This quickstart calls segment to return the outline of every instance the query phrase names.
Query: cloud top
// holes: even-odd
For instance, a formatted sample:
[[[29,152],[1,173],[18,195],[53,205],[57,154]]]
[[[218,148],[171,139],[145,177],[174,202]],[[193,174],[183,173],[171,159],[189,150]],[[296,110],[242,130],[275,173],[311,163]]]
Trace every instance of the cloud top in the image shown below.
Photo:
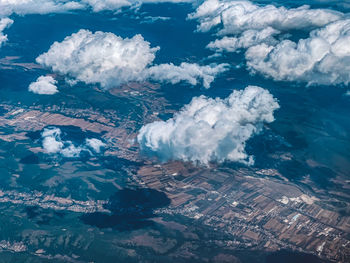
[[[222,162],[227,161],[238,162],[250,165],[254,163],[253,156],[249,156],[245,151],[246,142],[253,136],[261,131],[264,123],[269,123],[274,121],[273,112],[280,107],[275,98],[266,90],[256,86],[250,86],[240,91],[234,91],[228,98],[224,99],[217,98],[213,99],[202,96],[193,98],[191,102],[183,108],[171,118],[166,121],[157,121],[143,126],[139,132],[137,139],[142,151],[151,155],[157,156],[161,161],[176,160],[189,161],[206,165],[210,162]]]
[[[321,84],[330,85],[343,84],[348,85],[350,81],[350,19],[344,19],[330,24],[323,28],[312,31],[309,38],[300,40],[296,43],[287,39],[274,46],[270,46],[266,44],[262,44],[249,48],[246,53],[247,64],[250,69],[261,73],[276,80],[299,81],[307,82],[309,84]]]
[[[78,80],[89,84],[94,83],[100,83],[102,87],[107,87],[114,83],[117,85],[137,78],[147,65],[153,61],[155,57],[155,53],[159,48],[151,48],[149,42],[145,41],[141,35],[136,35],[130,39],[128,38],[124,39],[111,33],[105,33],[100,31],[93,33],[87,30],[80,30],[80,31],[67,37],[61,42],[56,42],[50,47],[49,51],[39,56],[36,60],[38,63],[50,68],[54,71],[59,73],[68,75]]]
[[[221,25],[220,34],[230,34],[239,33],[251,29],[258,30],[262,30],[268,27],[271,27],[277,30],[284,31],[292,29],[299,29],[324,26],[329,23],[337,20],[343,17],[342,13],[331,10],[323,9],[311,9],[305,5],[298,8],[294,8],[288,9],[284,7],[277,7],[273,5],[268,5],[262,6],[256,5],[249,1],[211,0],[206,0],[197,8],[195,12],[189,15],[189,18],[199,20],[198,30],[203,32],[208,31],[217,26]]]

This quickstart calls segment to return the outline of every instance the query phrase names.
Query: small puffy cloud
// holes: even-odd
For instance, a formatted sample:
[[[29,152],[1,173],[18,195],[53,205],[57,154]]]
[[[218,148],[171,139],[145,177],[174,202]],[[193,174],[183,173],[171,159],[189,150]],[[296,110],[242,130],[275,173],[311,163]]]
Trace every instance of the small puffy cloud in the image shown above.
[[[8,18],[3,18],[1,19],[0,20],[0,48],[2,44],[7,41],[7,35],[4,35],[3,32],[5,29],[12,25],[13,22],[14,21]]]
[[[32,92],[37,94],[50,95],[54,94],[58,92],[56,84],[57,84],[57,82],[53,77],[49,76],[40,76],[36,81],[30,84],[28,90]]]
[[[259,72],[276,80],[299,81],[307,82],[309,84],[323,84],[330,85],[343,84],[347,85],[350,81],[350,19],[345,19],[331,23],[323,28],[312,31],[309,38],[300,40],[296,43],[286,39],[275,46],[270,46],[266,44],[262,44],[249,48],[246,53],[247,65],[251,70]]]
[[[94,152],[99,153],[102,151],[100,150],[106,146],[107,145],[100,140],[95,138],[90,138],[92,139],[87,138],[85,142],[87,146],[93,150]]]
[[[82,152],[87,152],[91,155],[98,154],[100,153],[102,148],[106,146],[101,140],[94,138],[87,138],[84,144],[76,146],[71,141],[67,140],[62,140],[61,135],[62,133],[60,129],[56,127],[49,128],[45,128],[41,135],[42,137],[42,144],[43,148],[47,153],[52,154],[59,154],[65,157],[70,158],[75,158],[79,157]]]
[[[185,81],[194,86],[198,84],[199,79],[201,79],[204,87],[208,89],[215,78],[215,76],[223,72],[228,68],[228,64],[224,64],[216,65],[216,64],[204,66],[200,66],[197,64],[184,63],[179,64],[181,66],[176,66],[172,64],[163,64],[151,67],[146,71],[146,75],[151,79],[158,81],[167,81],[175,84],[180,82]]]
[[[67,37],[61,42],[55,42],[46,53],[39,56],[36,60],[39,64],[51,69],[56,72],[66,75],[71,78],[89,84],[99,84],[104,88],[114,87],[132,81],[144,81],[148,79],[152,79],[156,81],[166,81],[174,83],[181,81],[186,81],[192,84],[196,84],[198,79],[202,79],[204,84],[208,87],[216,75],[226,70],[225,66],[199,66],[195,64],[184,63],[179,66],[175,66],[171,64],[166,64],[151,66],[159,47],[151,47],[149,42],[145,41],[141,35],[136,35],[133,37],[124,39],[112,33],[98,32],[93,33],[87,30],[80,30],[80,31]],[[191,71],[184,74],[185,69]]]
[[[61,130],[58,128],[52,128],[48,129],[49,128],[45,129],[44,130],[41,135],[43,140],[42,143],[44,149],[49,153],[57,153],[61,151],[63,149],[64,145],[60,138],[61,134]]]
[[[234,52],[242,48],[248,48],[255,45],[262,43],[267,43],[274,44],[278,41],[272,36],[279,34],[280,32],[270,27],[268,27],[260,31],[256,30],[250,30],[244,31],[240,37],[229,37],[225,36],[221,39],[217,39],[211,42],[207,46],[207,48],[211,49],[217,52],[224,52],[222,51],[230,52]]]
[[[242,32],[250,29],[261,30],[270,27],[280,31],[284,31],[292,29],[300,29],[323,26],[331,22],[338,20],[343,17],[342,13],[331,10],[323,9],[311,9],[306,5],[301,7],[288,9],[284,7],[278,7],[271,5],[259,6],[261,5],[256,5],[249,1],[211,0],[206,0],[203,4],[199,6],[195,12],[189,15],[189,18],[194,19],[198,19],[199,23],[198,30],[203,32],[211,30],[214,27],[221,25],[222,27],[220,33],[223,34],[233,34]]]
[[[269,123],[274,121],[273,112],[280,107],[274,97],[266,90],[256,86],[249,86],[241,91],[234,91],[227,99],[213,99],[202,96],[194,98],[190,103],[184,107],[170,119],[166,121],[157,121],[143,126],[139,132],[137,139],[143,152],[156,156],[163,161],[174,160],[190,161],[202,164],[207,164],[212,161],[221,162],[227,161],[240,162],[249,165],[254,164],[254,159],[245,152],[245,146],[247,141],[254,135],[261,131],[264,123]]]
[[[58,13],[81,9],[86,7],[78,1],[60,0],[0,0],[0,16],[7,16],[15,13],[19,15],[34,14],[41,14]]]

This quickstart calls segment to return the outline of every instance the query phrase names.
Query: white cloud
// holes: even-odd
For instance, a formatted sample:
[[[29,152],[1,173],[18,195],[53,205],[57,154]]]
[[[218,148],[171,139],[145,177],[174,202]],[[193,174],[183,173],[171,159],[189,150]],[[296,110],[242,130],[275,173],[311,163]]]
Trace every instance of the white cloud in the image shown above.
[[[94,12],[98,12],[106,10],[117,10],[123,7],[131,6],[133,1],[127,0],[84,0],[81,2],[87,3],[92,8]]]
[[[176,66],[172,64],[163,64],[151,67],[146,71],[146,75],[148,75],[148,77],[157,81],[168,81],[174,84],[185,81],[194,86],[198,84],[198,80],[201,79],[204,87],[208,89],[215,78],[215,76],[224,71],[228,68],[228,64],[200,66],[198,64],[182,63],[178,66]]]
[[[36,59],[39,64],[52,68],[52,70],[61,74],[66,74],[71,77],[89,84],[94,83],[100,83],[102,87],[108,87],[112,85],[116,85],[133,80],[137,79],[144,70],[155,58],[155,53],[159,48],[151,48],[149,42],[145,41],[141,35],[136,35],[132,38],[128,38],[124,39],[111,33],[98,32],[94,33],[87,30],[80,30],[80,31],[67,37],[61,42],[55,42],[50,48],[48,52],[41,55]]]
[[[240,162],[250,165],[254,163],[253,157],[248,155],[245,151],[245,146],[248,139],[262,130],[264,123],[269,123],[274,121],[273,112],[280,107],[276,100],[267,90],[254,86],[249,86],[241,91],[234,91],[227,99],[213,99],[202,96],[194,98],[190,103],[184,107],[170,119],[166,121],[158,121],[143,126],[139,132],[137,139],[140,145],[142,151],[156,156],[163,161],[172,160],[178,160],[191,161],[196,163],[207,164],[212,161],[221,162],[226,161]]]
[[[91,8],[93,12],[108,11],[117,11],[124,7],[133,7],[138,6],[144,3],[160,3],[164,2],[175,3],[181,3],[192,2],[192,0],[139,0],[141,1],[133,0],[67,0],[0,0],[0,16],[8,16],[14,13],[19,15],[34,14],[40,14],[59,13],[72,11],[77,10],[85,10]]]
[[[247,64],[250,69],[260,72],[276,80],[299,81],[303,81],[309,84],[325,84],[330,85],[343,84],[347,85],[350,81],[350,19],[344,19],[332,23],[323,28],[312,31],[309,38],[300,40],[296,43],[286,39],[275,46],[270,46],[262,44],[249,48],[246,53]]]
[[[62,133],[60,129],[55,127],[50,128],[45,128],[41,135],[42,137],[42,145],[45,151],[50,154],[59,154],[65,157],[71,158],[75,158],[80,156],[83,151],[87,152],[91,155],[94,155],[94,153],[100,153],[102,148],[106,146],[101,140],[94,138],[89,139],[89,138],[85,140],[85,144],[80,145],[76,146],[70,141],[65,141],[60,138]]]
[[[244,31],[240,37],[229,37],[225,36],[221,39],[217,39],[209,43],[206,47],[219,52],[224,52],[222,51],[230,52],[234,52],[242,48],[248,48],[255,45],[262,43],[267,43],[274,44],[278,41],[272,36],[279,34],[280,32],[270,27],[268,27],[260,31],[256,30],[250,30]]]
[[[247,50],[245,54],[248,68],[253,72],[259,72],[276,80],[301,81],[310,84],[323,84],[330,85],[343,84],[347,85],[350,81],[350,21],[343,13],[327,9],[312,9],[308,6],[303,6],[296,8],[277,7],[272,5],[257,5],[247,1],[233,1],[207,0],[188,18],[199,19],[198,31],[208,31],[215,27],[219,29],[218,35],[224,35],[223,38],[210,42],[207,47],[217,52],[234,52],[242,48]],[[300,40],[296,43],[287,39],[288,35],[282,35],[285,39],[281,40],[281,33],[288,33],[289,30],[311,30],[309,38]],[[278,39],[274,37],[280,35]]]
[[[139,23],[144,24],[150,24],[161,21],[167,21],[171,20],[171,17],[157,16],[145,16],[144,18],[143,16],[143,20]]]
[[[149,3],[155,3],[153,4],[160,3],[172,3],[176,4],[181,3],[194,3],[197,1],[195,0],[141,0],[140,2],[144,4]]]
[[[49,153],[57,153],[61,151],[64,145],[60,138],[61,132],[61,130],[57,128],[46,128],[42,133],[42,140],[43,138],[42,144],[44,149]]]
[[[8,16],[14,13],[19,15],[34,14],[44,14],[65,12],[74,10],[82,9],[86,7],[78,1],[58,0],[0,0],[0,16]]]
[[[84,149],[79,146],[77,147],[72,144],[70,144],[68,145],[62,149],[61,149],[59,153],[63,155],[64,157],[71,158],[77,158],[79,157],[81,153]]]
[[[132,38],[122,38],[111,33],[100,32],[100,31],[93,33],[87,30],[80,30],[80,31],[67,37],[61,42],[55,42],[46,53],[39,56],[36,60],[39,64],[52,69],[52,70],[61,74],[67,75],[71,78],[90,84],[99,84],[105,88],[114,87],[132,81],[144,81],[151,78],[156,81],[167,81],[175,83],[181,81],[186,81],[191,84],[198,83],[194,80],[203,79],[204,85],[208,86],[212,81],[216,75],[226,70],[225,66],[218,66],[214,65],[201,67],[195,64],[184,63],[179,66],[175,66],[171,64],[157,65],[152,67],[152,63],[155,58],[155,54],[160,47],[151,48],[149,42],[145,41],[141,35],[136,35]],[[187,74],[183,74],[185,69],[190,70]]]
[[[206,0],[203,4],[199,6],[195,12],[189,15],[189,18],[194,19],[198,19],[200,23],[198,27],[198,30],[203,32],[208,31],[214,27],[218,26],[222,26],[220,33],[223,34],[233,34],[252,29],[258,30],[262,30],[268,27],[271,27],[277,30],[282,31],[293,29],[300,29],[323,26],[333,21],[335,21],[343,17],[342,13],[331,10],[323,9],[310,9],[309,6],[302,6],[298,8],[294,8],[288,9],[284,7],[276,7],[272,5],[259,6],[254,4],[249,1],[232,1]]]
[[[102,148],[103,148],[107,145],[100,140],[95,138],[88,139],[88,137],[85,141],[86,145],[91,148],[91,149],[97,153],[100,153]]]
[[[4,35],[3,32],[5,29],[12,25],[13,22],[14,21],[8,18],[3,18],[1,19],[0,20],[0,48],[2,44],[7,41],[7,35]]]
[[[41,76],[36,80],[37,81],[30,84],[28,90],[34,93],[39,94],[50,95],[54,94],[58,92],[56,84],[57,84],[57,82],[53,77],[49,76]]]

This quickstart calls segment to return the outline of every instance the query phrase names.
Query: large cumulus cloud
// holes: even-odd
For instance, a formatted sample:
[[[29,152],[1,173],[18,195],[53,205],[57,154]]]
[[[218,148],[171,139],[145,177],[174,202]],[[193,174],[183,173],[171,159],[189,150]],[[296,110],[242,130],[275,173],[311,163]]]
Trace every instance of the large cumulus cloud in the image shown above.
[[[141,35],[136,35],[130,39],[128,38],[124,39],[111,33],[98,32],[94,33],[87,30],[80,30],[80,31],[67,37],[61,42],[55,42],[46,53],[42,54],[36,59],[38,63],[50,68],[56,72],[67,75],[85,83],[100,83],[102,87],[107,87],[115,83],[117,85],[121,83],[137,79],[143,71],[155,58],[155,53],[159,48],[151,48],[149,42],[145,41]]]
[[[260,72],[276,80],[303,81],[312,84],[325,84],[330,85],[339,84],[343,84],[347,85],[350,81],[350,19],[346,19],[334,22],[321,29],[312,31],[309,38],[300,40],[296,43],[286,39],[275,46],[270,46],[266,44],[262,44],[252,47],[246,52],[247,64],[252,70]]]
[[[111,33],[100,32],[100,31],[93,33],[87,30],[80,30],[80,31],[67,37],[61,42],[55,42],[48,51],[37,58],[37,62],[46,67],[50,68],[54,71],[68,76],[79,81],[89,84],[98,83],[101,87],[108,88],[132,81],[144,81],[148,79],[152,79],[156,81],[168,81],[172,83],[176,83],[180,81],[186,81],[191,84],[195,85],[200,79],[207,88],[216,76],[216,75],[226,70],[225,65],[220,65],[200,66],[196,64],[191,64],[185,63],[178,66],[171,64],[156,65],[152,66],[155,54],[159,47],[151,47],[149,42],[145,41],[141,35],[136,35],[132,38],[122,38]]]
[[[302,6],[298,8],[294,8],[288,9],[284,7],[276,7],[272,5],[259,6],[254,4],[249,1],[215,0],[207,0],[201,5],[200,5],[194,13],[189,15],[189,18],[194,19],[198,19],[200,23],[198,27],[198,31],[208,31],[214,27],[221,26],[220,30],[220,34],[232,34],[241,32],[252,29],[261,30],[270,27],[283,31],[293,29],[300,29],[312,27],[317,27],[325,25],[333,21],[340,19],[343,15],[342,13],[331,10],[321,9],[310,9],[309,6]]]
[[[191,161],[196,163],[207,164],[212,161],[221,162],[226,161],[240,162],[250,165],[254,163],[253,157],[248,155],[245,151],[245,146],[248,139],[262,130],[264,123],[269,123],[274,121],[273,112],[280,107],[277,102],[270,93],[266,90],[256,86],[249,86],[241,91],[234,91],[227,99],[213,99],[202,96],[194,98],[190,103],[184,107],[170,119],[166,121],[157,121],[143,126],[139,132],[137,139],[141,149],[145,152],[158,157],[163,161],[172,160],[178,160]]]
[[[199,20],[198,31],[208,31],[214,28],[218,29],[218,35],[223,37],[210,42],[207,47],[218,53],[225,52],[235,52],[240,49],[246,49],[245,56],[248,68],[252,72],[259,72],[276,80],[301,81],[310,84],[325,84],[330,85],[343,84],[347,85],[350,81],[349,68],[349,45],[350,41],[349,34],[349,17],[343,13],[327,9],[312,9],[308,6],[303,6],[296,8],[277,7],[272,5],[257,5],[247,1],[206,0],[189,18]],[[297,42],[287,39],[293,35],[287,34],[292,30],[306,30],[311,33],[308,39],[301,39]]]

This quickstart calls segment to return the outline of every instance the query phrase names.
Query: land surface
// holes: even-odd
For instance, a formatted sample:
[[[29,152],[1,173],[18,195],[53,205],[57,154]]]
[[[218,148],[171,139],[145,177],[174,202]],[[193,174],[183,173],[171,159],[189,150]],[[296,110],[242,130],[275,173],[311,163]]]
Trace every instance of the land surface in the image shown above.
[[[98,258],[110,263],[117,258],[130,262],[179,261],[251,262],[253,256],[247,256],[247,251],[256,251],[254,262],[264,262],[262,255],[282,250],[301,252],[314,255],[323,260],[350,262],[350,227],[349,192],[350,184],[341,173],[333,178],[334,188],[322,189],[306,175],[299,180],[293,180],[277,167],[264,169],[234,165],[212,165],[203,167],[188,163],[177,162],[161,163],[140,154],[135,138],[138,130],[143,124],[159,119],[159,114],[170,114],[174,112],[159,92],[158,87],[150,84],[141,85],[136,83],[106,92],[96,89],[89,99],[63,93],[57,103],[40,106],[34,105],[16,105],[4,102],[0,106],[3,113],[0,117],[0,132],[2,181],[0,191],[1,223],[0,240],[1,262],[10,262],[14,258],[34,262],[39,259],[45,262],[91,262]],[[102,156],[91,156],[84,159],[66,159],[48,154],[41,148],[40,133],[47,126],[78,128],[80,138],[93,134],[106,141],[107,147]],[[141,196],[123,210],[112,210],[113,194],[126,188],[136,189],[133,196]],[[295,159],[292,152],[278,152],[271,156],[281,163],[288,163]],[[153,207],[147,200],[153,194],[163,201]],[[320,164],[308,159],[306,165],[311,169],[316,169]],[[141,189],[150,189],[154,191],[144,197]],[[4,65],[13,59],[9,58],[0,62]],[[23,162],[28,156],[36,161]],[[138,207],[136,212],[131,207]]]

